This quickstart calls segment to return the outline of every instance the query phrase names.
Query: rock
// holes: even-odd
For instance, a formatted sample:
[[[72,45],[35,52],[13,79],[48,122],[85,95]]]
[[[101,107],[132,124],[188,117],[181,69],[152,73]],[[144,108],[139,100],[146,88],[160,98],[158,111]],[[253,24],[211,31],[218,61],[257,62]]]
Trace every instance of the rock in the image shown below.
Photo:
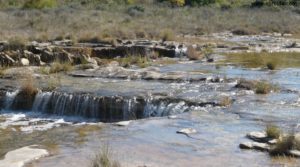
[[[89,63],[87,64],[81,64],[76,66],[77,69],[81,70],[94,69],[98,69],[99,66],[96,64]]]
[[[269,140],[267,143],[271,145],[273,145],[277,143],[279,141],[276,139],[271,139],[273,140]]]
[[[286,48],[298,48],[300,46],[295,42],[292,43],[286,46]]]
[[[300,157],[300,151],[298,150],[292,150],[288,151],[289,154],[290,155],[294,157]]]
[[[156,52],[161,56],[173,58],[176,57],[176,53],[175,49],[169,49],[162,46],[156,46],[155,48],[154,46],[154,51]]]
[[[183,128],[185,129],[178,130],[176,133],[188,135],[190,134],[194,134],[197,133],[196,129],[190,128]]]
[[[268,138],[266,133],[264,132],[251,132],[246,135],[248,138],[258,142],[268,142],[269,140],[269,138]]]
[[[35,65],[38,66],[42,64],[41,60],[40,55],[33,54],[32,52],[25,50],[24,53],[25,59],[26,57],[29,61],[31,65]]]
[[[54,45],[63,46],[70,46],[74,43],[72,42],[74,41],[70,40],[64,39],[66,40],[54,41],[53,42]]]
[[[11,110],[28,110],[32,109],[32,106],[34,102],[35,97],[38,92],[37,88],[29,87],[22,87],[18,93],[17,94],[13,101]]]
[[[175,115],[169,115],[168,118],[171,119],[176,119],[178,117]]]
[[[238,146],[242,149],[252,149],[253,147],[253,146],[252,142],[245,142],[243,143],[242,143]]]
[[[236,88],[244,89],[249,90],[254,90],[255,88],[255,82],[253,81],[248,81],[243,79],[239,81],[235,87]]]
[[[119,62],[115,61],[111,61],[108,65],[107,63],[107,66],[112,67],[118,67],[120,65]]]
[[[161,78],[162,75],[158,72],[152,71],[146,71],[142,73],[142,78],[146,80],[156,80],[160,78]]]
[[[245,46],[234,46],[236,47],[232,47],[231,50],[249,50],[249,47]]]
[[[268,144],[255,142],[245,142],[243,143],[242,143],[238,146],[242,149],[253,149],[263,151],[268,151],[270,150],[270,146]]]
[[[5,66],[11,66],[15,64],[15,60],[11,58],[11,57],[4,53],[0,53],[0,62],[2,67]]]
[[[25,147],[12,151],[8,152],[5,156],[3,160],[0,160],[0,167],[23,167],[25,164],[38,159],[46,156],[49,155],[48,151],[43,149],[34,148],[34,147],[38,147],[34,145],[33,146],[29,146]]]
[[[40,57],[41,61],[45,62],[46,63],[52,63],[55,59],[54,53],[48,50],[42,50],[41,52],[41,56]]]
[[[68,63],[73,63],[73,61],[74,55],[73,55],[69,53],[64,50],[60,51],[54,53],[55,59],[61,62]]]
[[[21,58],[20,61],[20,65],[25,66],[29,66],[30,63],[29,60],[25,58]]]
[[[120,126],[127,126],[132,122],[130,121],[121,121],[116,123],[115,124],[115,125]]]

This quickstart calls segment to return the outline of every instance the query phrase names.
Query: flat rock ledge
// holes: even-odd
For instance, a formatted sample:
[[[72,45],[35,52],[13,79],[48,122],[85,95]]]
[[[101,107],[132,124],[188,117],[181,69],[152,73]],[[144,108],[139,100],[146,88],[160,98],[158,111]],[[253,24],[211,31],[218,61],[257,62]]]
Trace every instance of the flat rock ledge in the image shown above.
[[[268,151],[270,150],[270,146],[269,145],[265,143],[253,142],[244,142],[242,143],[238,146],[242,149],[253,149],[261,151]]]
[[[49,155],[48,151],[43,149],[38,149],[37,147],[39,146],[35,145],[30,145],[32,146],[28,146],[11,151],[6,154],[3,160],[0,160],[0,167],[21,167],[25,166],[25,164],[41,158]]]

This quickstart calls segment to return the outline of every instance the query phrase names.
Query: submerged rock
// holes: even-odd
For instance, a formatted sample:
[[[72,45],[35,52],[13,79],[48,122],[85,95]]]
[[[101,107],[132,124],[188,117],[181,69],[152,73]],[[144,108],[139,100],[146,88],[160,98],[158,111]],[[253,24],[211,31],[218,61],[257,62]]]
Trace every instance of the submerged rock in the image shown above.
[[[243,89],[250,90],[254,90],[255,88],[255,82],[254,81],[250,81],[246,80],[242,79],[244,80],[240,80],[236,85],[235,88]]]
[[[3,160],[0,160],[0,167],[23,167],[25,164],[38,159],[46,156],[49,155],[48,151],[43,149],[38,149],[36,145],[34,145],[25,147],[12,151],[8,152],[5,156]]]
[[[268,151],[270,150],[270,146],[269,145],[265,143],[253,142],[246,142],[242,143],[238,146],[242,149],[253,149],[263,151]]]
[[[132,122],[130,121],[121,121],[116,123],[115,124],[115,125],[120,126],[127,126]]]
[[[264,132],[251,132],[246,135],[248,138],[258,142],[267,142],[271,139],[268,138],[266,133]]]
[[[190,128],[183,128],[185,129],[178,130],[177,133],[181,134],[190,135],[188,134],[193,134],[197,133],[196,129]]]

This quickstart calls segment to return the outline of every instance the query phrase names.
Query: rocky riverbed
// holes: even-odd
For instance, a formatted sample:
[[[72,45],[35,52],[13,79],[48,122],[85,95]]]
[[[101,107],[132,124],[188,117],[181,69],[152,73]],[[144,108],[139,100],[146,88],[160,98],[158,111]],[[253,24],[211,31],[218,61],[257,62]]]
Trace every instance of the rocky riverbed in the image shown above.
[[[298,52],[299,39],[293,39],[287,34],[267,34],[252,36],[238,36],[228,33],[221,33],[208,36],[186,36],[180,42],[140,40],[117,40],[112,42],[82,43],[75,44],[69,40],[42,43],[34,42],[12,48],[10,44],[2,41],[0,49],[1,65],[0,105],[1,109],[0,116],[0,165],[9,163],[13,153],[32,150],[38,156],[26,157],[22,153],[15,158],[29,166],[47,167],[56,166],[89,166],[95,157],[105,146],[109,146],[114,158],[123,166],[275,166],[279,165],[298,166],[300,162],[297,158],[281,156],[271,156],[263,150],[269,150],[269,144],[252,142],[244,134],[255,131],[264,131],[268,124],[275,124],[286,133],[290,132],[299,133],[300,80],[299,76],[300,68],[279,68],[272,70],[265,68],[246,68],[242,66],[233,65],[228,61],[224,61],[226,54],[250,52]],[[298,151],[291,149],[293,154]],[[253,147],[261,151],[252,150]],[[260,91],[262,84],[264,89]]]

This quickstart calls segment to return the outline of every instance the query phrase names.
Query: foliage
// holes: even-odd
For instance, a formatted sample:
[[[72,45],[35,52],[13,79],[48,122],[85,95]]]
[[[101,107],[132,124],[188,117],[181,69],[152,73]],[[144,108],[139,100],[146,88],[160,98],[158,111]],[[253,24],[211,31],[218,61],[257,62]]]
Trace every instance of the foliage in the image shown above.
[[[29,0],[25,2],[23,8],[28,9],[37,9],[52,8],[57,6],[57,4],[56,0]]]
[[[278,139],[280,137],[281,133],[280,129],[276,126],[274,125],[269,125],[266,127],[266,131],[267,137],[274,139]]]
[[[264,81],[259,81],[261,82],[256,83],[255,87],[257,88],[255,90],[256,94],[269,94],[267,93],[271,92],[272,88],[272,85]]]
[[[170,0],[170,1],[173,5],[177,6],[181,7],[179,6],[184,6],[185,4],[185,0]]]

